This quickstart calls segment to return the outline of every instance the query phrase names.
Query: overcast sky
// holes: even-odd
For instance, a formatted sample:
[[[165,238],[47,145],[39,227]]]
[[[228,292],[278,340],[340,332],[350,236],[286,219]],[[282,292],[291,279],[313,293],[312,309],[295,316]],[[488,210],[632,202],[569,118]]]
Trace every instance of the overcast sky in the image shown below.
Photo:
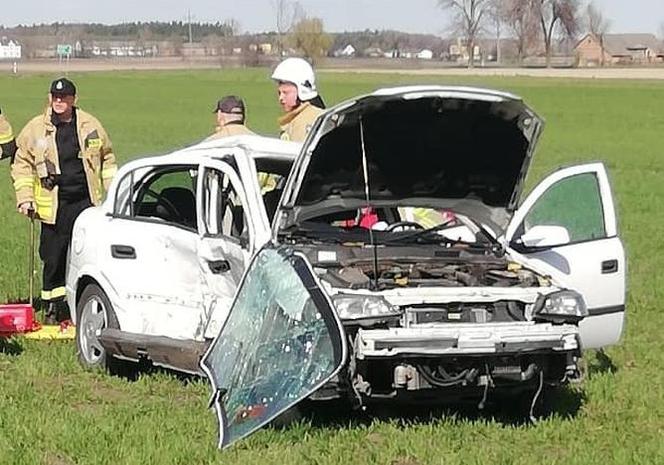
[[[61,22],[93,22],[110,23],[157,20],[163,21],[185,20],[189,8],[194,20],[214,22],[232,18],[238,21],[242,31],[256,32],[275,29],[273,0],[191,0],[184,2],[180,0],[143,0],[139,1],[119,0],[99,2],[87,0],[3,0],[7,5],[3,8],[0,24],[11,26],[22,24]],[[411,32],[431,33],[440,35],[445,33],[448,16],[439,9],[435,0],[299,0],[301,4],[309,15],[323,18],[327,30],[333,32],[348,30],[377,29],[393,29]],[[664,22],[664,0],[594,0],[611,22],[611,32],[648,32],[657,33]]]

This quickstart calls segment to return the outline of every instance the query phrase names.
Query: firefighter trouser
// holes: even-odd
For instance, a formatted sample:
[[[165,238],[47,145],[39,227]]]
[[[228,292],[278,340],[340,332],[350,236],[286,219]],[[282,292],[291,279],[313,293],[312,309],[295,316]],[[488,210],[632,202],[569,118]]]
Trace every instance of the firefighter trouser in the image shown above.
[[[39,250],[40,257],[43,262],[43,283],[41,296],[43,302],[50,302],[62,300],[65,295],[66,264],[68,248],[70,244],[74,222],[83,210],[91,206],[90,199],[85,199],[71,202],[63,199],[58,200],[58,209],[56,221],[54,225],[42,223]]]

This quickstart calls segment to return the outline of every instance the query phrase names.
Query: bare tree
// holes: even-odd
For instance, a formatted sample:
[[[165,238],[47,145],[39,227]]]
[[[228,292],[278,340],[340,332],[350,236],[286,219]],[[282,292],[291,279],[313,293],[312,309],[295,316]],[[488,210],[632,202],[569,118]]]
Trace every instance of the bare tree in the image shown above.
[[[504,11],[505,7],[505,2],[502,0],[491,0],[488,11],[488,15],[494,32],[495,32],[496,48],[496,63],[501,64],[501,43],[504,19],[505,17]]]
[[[658,34],[660,39],[664,41],[664,22],[661,22],[659,27]]]
[[[275,10],[275,15],[277,34],[277,46],[280,57],[282,55],[284,42],[284,35],[290,32],[296,23],[305,16],[304,9],[298,1],[294,0],[272,0],[272,3]]]
[[[596,37],[600,44],[601,51],[600,66],[604,66],[604,58],[605,54],[604,49],[604,38],[610,27],[610,21],[606,19],[600,9],[593,3],[589,3],[587,6],[584,17],[586,24],[587,31],[591,34]]]
[[[453,25],[463,37],[466,42],[469,57],[468,62],[468,67],[472,68],[474,65],[474,51],[478,35],[481,30],[492,3],[492,0],[438,0],[439,7],[443,9],[452,11],[454,16],[453,21]]]
[[[571,38],[575,36],[578,30],[579,21],[578,14],[579,5],[577,0],[533,0],[535,9],[539,20],[544,41],[546,57],[546,66],[551,68],[551,60],[553,39],[557,34],[561,34],[566,37]]]
[[[539,24],[539,19],[534,8],[533,0],[504,0],[503,5],[503,9],[504,21],[512,35],[516,38],[517,44],[517,51],[519,64],[521,64],[530,46],[537,40]]]
[[[292,31],[289,37],[289,41],[293,47],[314,63],[322,57],[326,55],[332,43],[332,39],[329,35],[325,33],[323,22],[320,18],[307,18],[305,17],[292,27]]]

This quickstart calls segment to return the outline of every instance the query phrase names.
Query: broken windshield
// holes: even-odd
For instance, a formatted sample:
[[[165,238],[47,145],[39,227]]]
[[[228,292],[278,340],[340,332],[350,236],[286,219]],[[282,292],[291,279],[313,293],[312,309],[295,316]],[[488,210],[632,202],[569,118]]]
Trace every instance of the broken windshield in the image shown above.
[[[341,364],[343,357],[343,345],[337,320],[327,298],[322,294],[302,256],[266,249],[258,254],[246,276],[224,327],[204,360],[215,390],[220,396],[218,408],[221,414],[220,445],[225,446],[250,434],[308,395],[312,393],[332,376]]]

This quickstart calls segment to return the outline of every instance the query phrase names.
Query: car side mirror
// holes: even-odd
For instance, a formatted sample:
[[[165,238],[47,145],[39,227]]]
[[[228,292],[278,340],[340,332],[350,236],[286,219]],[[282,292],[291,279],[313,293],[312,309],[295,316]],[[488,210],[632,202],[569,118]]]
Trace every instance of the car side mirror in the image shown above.
[[[536,225],[528,230],[525,234],[521,236],[519,241],[522,246],[530,248],[534,248],[551,247],[564,245],[570,243],[570,238],[568,230],[564,227],[560,226],[546,225]]]

